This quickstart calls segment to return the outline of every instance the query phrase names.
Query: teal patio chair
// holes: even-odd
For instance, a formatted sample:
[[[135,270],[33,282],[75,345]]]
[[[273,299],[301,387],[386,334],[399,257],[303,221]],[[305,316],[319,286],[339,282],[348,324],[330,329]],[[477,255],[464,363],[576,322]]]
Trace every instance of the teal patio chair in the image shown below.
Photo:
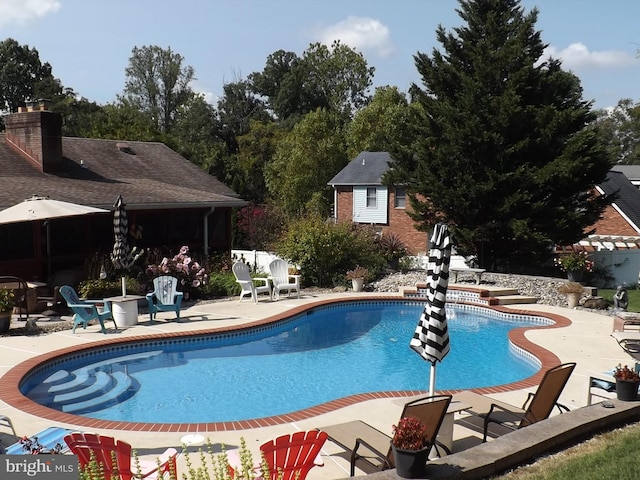
[[[106,334],[107,333],[105,328],[104,321],[110,319],[114,322],[114,325],[117,331],[117,326],[111,312],[109,303],[101,300],[81,300],[78,296],[76,292],[71,286],[65,285],[60,287],[59,292],[65,300],[68,306],[74,313],[74,324],[72,333],[75,333],[76,327],[81,323],[86,330],[88,322],[92,320],[98,320],[101,327],[101,331]],[[102,311],[98,310],[97,303],[104,303],[104,307]]]
[[[150,320],[153,321],[155,315],[160,311],[175,311],[178,322],[180,319],[180,314],[181,302],[183,298],[183,292],[177,291],[178,279],[172,276],[160,276],[153,279],[154,291],[146,295],[149,310]]]

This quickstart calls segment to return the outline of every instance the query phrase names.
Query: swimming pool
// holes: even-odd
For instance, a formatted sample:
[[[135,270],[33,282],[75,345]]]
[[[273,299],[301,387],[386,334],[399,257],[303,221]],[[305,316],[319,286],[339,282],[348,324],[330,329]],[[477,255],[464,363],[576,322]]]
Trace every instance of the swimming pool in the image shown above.
[[[250,330],[211,336],[195,336],[107,347],[60,358],[41,366],[20,383],[22,393],[41,404],[66,412],[93,418],[141,422],[185,423],[229,421],[282,414],[358,393],[403,390],[426,390],[430,366],[409,348],[408,344],[423,306],[421,302],[371,301],[342,303],[318,307],[278,323]],[[508,331],[517,327],[552,323],[541,317],[495,313],[483,308],[460,305],[448,307],[452,351],[438,367],[437,390],[469,388],[509,383],[531,376],[539,368],[533,358],[516,354],[507,339]]]

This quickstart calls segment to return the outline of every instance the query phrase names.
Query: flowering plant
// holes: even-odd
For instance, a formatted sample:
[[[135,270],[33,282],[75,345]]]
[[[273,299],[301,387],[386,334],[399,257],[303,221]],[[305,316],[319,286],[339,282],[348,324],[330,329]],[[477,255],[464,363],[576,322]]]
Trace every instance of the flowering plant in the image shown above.
[[[420,450],[428,445],[428,442],[426,438],[427,432],[427,426],[414,417],[404,417],[399,420],[398,425],[393,425],[393,433],[392,444],[397,448],[405,450]]]
[[[572,252],[568,254],[565,254],[555,258],[555,264],[564,271],[581,271],[592,272],[594,267],[594,262],[590,260],[588,254],[584,250],[579,252]]]
[[[613,375],[617,380],[627,381],[634,382],[640,381],[640,375],[630,368],[626,365],[622,367],[620,363],[614,370]]]
[[[0,312],[7,312],[11,311],[15,304],[15,294],[13,290],[5,287],[1,287],[0,290]]]
[[[356,266],[353,270],[348,270],[346,273],[346,278],[352,280],[352,279],[363,278],[367,277],[368,273],[368,269],[365,268],[360,266]]]
[[[192,259],[190,255],[188,246],[182,246],[178,254],[171,259],[164,257],[158,265],[153,264],[147,266],[147,273],[152,276],[165,275],[171,275],[179,279],[181,285],[196,288],[200,287],[206,279],[207,275],[205,269],[197,262]]]
[[[22,447],[23,451],[29,454],[39,454],[43,453],[56,454],[60,454],[62,450],[63,446],[58,442],[52,449],[47,449],[39,442],[38,437],[31,438],[24,436],[19,441]]]

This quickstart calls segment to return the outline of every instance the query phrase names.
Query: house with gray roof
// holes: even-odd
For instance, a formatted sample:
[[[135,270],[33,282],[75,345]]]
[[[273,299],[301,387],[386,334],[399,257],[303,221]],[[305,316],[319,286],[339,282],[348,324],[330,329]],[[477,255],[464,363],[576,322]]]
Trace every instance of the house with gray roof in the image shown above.
[[[5,119],[6,131],[0,135],[0,209],[8,208],[34,195],[113,211],[116,198],[121,194],[126,204],[130,228],[137,234],[130,238],[140,248],[170,248],[175,254],[181,245],[188,245],[192,253],[201,254],[229,251],[231,246],[231,209],[247,204],[228,187],[162,143],[61,137],[62,115],[47,110],[45,105],[42,109],[32,108],[8,115]],[[114,239],[111,214],[50,220],[49,228],[52,275],[59,271],[78,270],[92,254],[111,252]],[[0,226],[0,275],[15,275],[30,280],[48,280],[44,222],[34,221]]]
[[[414,223],[407,213],[408,205],[405,190],[401,186],[391,187],[383,184],[383,176],[388,171],[391,158],[388,152],[373,152],[363,151],[332,178],[328,184],[334,188],[334,220],[340,222],[348,222],[373,225],[380,234],[387,232],[395,234],[407,247],[411,254],[422,254],[427,252],[427,234],[416,230]]]

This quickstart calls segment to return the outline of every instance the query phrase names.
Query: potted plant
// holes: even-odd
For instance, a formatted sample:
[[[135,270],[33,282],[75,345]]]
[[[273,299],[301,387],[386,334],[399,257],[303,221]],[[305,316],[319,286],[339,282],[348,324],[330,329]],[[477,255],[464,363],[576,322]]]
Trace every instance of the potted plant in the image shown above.
[[[592,272],[594,267],[594,263],[589,257],[586,251],[575,252],[575,251],[568,254],[564,254],[556,257],[555,264],[567,273],[567,278],[571,281],[577,282],[581,281],[585,272]]]
[[[574,282],[569,281],[564,283],[557,288],[558,292],[566,295],[569,308],[576,308],[581,297],[584,292],[584,287],[580,283]]]
[[[4,333],[8,331],[10,327],[11,316],[15,302],[15,294],[13,290],[5,287],[0,287],[0,333]]]
[[[364,279],[368,276],[368,271],[365,267],[357,266],[355,268],[346,272],[346,278],[352,280],[352,286],[354,292],[358,292],[362,291],[364,283]]]
[[[613,375],[616,380],[616,392],[618,400],[627,401],[633,401],[637,400],[638,394],[638,388],[640,384],[640,375],[634,370],[630,369],[627,365],[623,366],[619,364],[614,370]]]
[[[415,417],[402,417],[397,425],[393,425],[393,435],[391,443],[397,475],[404,478],[423,478],[428,457],[431,447],[426,437],[427,433],[427,426]]]

